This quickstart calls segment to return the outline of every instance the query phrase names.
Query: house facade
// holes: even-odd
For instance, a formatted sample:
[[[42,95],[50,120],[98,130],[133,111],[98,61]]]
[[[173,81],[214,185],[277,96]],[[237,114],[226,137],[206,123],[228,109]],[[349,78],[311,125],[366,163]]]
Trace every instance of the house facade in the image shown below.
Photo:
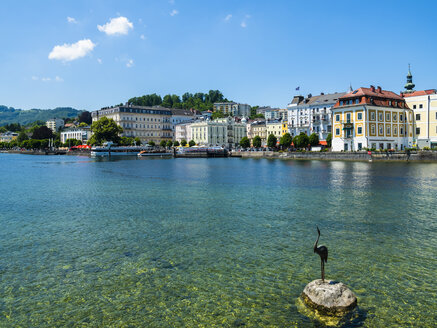
[[[370,86],[370,88],[363,87],[348,93],[340,97],[332,109],[333,128],[332,151],[358,151],[365,148],[384,149],[397,149],[402,150],[413,145],[414,131],[413,112],[408,106],[403,98],[394,92],[383,90],[379,87]]]

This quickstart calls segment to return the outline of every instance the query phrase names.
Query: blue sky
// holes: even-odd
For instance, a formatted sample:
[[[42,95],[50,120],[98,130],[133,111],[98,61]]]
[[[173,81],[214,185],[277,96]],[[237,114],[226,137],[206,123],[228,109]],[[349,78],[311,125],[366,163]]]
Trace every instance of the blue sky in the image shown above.
[[[0,53],[0,104],[24,109],[69,106],[79,109],[93,110],[125,101],[132,97],[152,93],[163,95],[168,93],[205,92],[211,89],[220,89],[228,99],[253,105],[268,105],[284,108],[296,93],[295,88],[299,85],[301,94],[346,91],[350,83],[355,88],[372,84],[397,92],[403,88],[409,63],[411,63],[416,89],[436,88],[437,67],[436,62],[437,46],[434,35],[437,30],[437,1],[337,1],[227,1],[223,0],[103,1],[92,0],[56,1],[19,1],[1,0],[0,5],[0,25],[2,49]]]

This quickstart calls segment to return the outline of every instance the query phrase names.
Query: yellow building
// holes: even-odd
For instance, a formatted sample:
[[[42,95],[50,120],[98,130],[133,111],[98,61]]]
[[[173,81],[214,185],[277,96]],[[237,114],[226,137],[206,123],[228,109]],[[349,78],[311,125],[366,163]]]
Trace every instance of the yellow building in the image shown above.
[[[278,140],[278,142],[282,135],[282,122],[280,121],[270,121],[266,122],[266,135],[267,139],[272,133]]]
[[[282,125],[282,136],[286,134],[287,132],[288,134],[288,125],[287,121],[284,122],[283,120]]]
[[[360,88],[345,95],[339,98],[337,102],[332,109],[333,123],[333,128],[332,151],[352,151],[361,150],[364,148],[387,149],[398,149],[402,150],[406,147],[413,147],[414,129],[413,111],[408,106],[403,98],[395,93],[390,91],[383,90],[379,87],[370,86],[370,88]]]

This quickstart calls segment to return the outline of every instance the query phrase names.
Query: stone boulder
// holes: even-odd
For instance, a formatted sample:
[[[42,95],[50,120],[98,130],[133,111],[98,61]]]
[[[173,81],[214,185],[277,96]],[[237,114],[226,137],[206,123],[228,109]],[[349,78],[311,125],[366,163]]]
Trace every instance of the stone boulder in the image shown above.
[[[348,312],[357,306],[357,299],[354,293],[344,284],[340,282],[329,280],[322,281],[320,278],[307,284],[303,291],[301,296],[306,305],[320,312],[321,314],[328,315],[340,316]]]

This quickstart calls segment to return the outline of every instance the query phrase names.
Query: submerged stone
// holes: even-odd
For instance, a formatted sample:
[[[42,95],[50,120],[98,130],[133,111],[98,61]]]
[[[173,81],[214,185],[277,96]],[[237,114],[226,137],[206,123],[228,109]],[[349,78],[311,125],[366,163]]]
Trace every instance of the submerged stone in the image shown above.
[[[357,306],[357,299],[354,293],[344,284],[340,282],[329,280],[322,281],[320,278],[307,284],[303,291],[301,296],[306,305],[316,310],[325,315],[329,315],[340,316],[348,312]]]

